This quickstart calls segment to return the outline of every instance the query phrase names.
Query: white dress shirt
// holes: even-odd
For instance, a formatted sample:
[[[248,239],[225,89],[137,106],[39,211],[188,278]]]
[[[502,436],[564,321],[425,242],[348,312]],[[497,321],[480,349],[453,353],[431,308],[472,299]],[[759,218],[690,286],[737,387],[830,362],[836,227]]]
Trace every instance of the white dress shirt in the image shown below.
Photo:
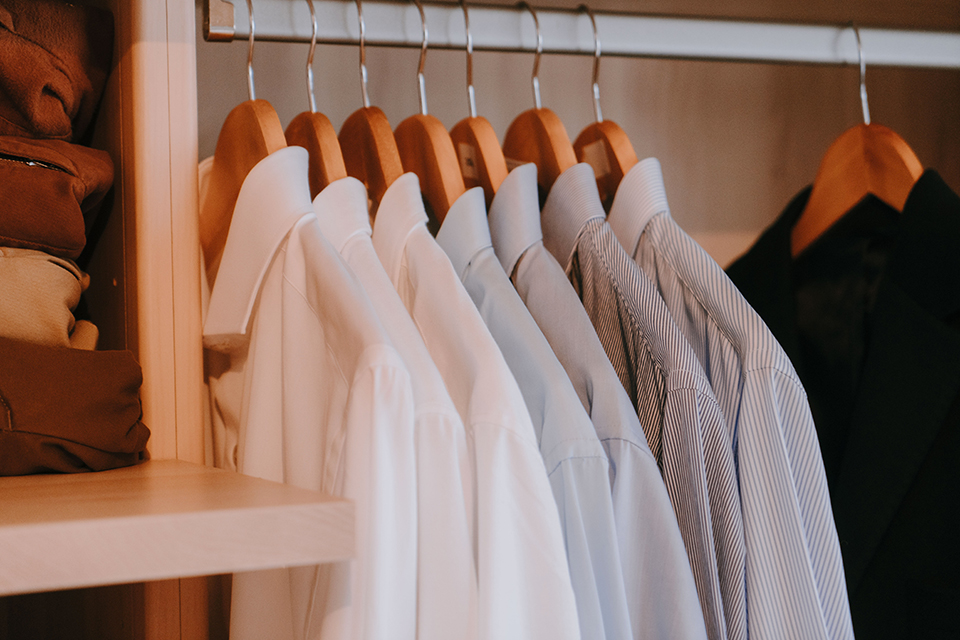
[[[358,180],[349,177],[330,183],[314,200],[314,209],[324,235],[337,249],[363,286],[385,329],[410,372],[415,406],[415,441],[417,464],[418,563],[417,604],[418,615],[417,638],[421,640],[471,639],[477,636],[477,580],[472,541],[472,518],[468,516],[468,504],[473,505],[472,465],[468,459],[464,426],[417,328],[404,306],[379,260],[372,243],[365,188]]]
[[[204,344],[209,350],[208,369],[217,463],[226,469],[350,498],[355,504],[356,560],[320,566],[234,575],[231,612],[231,638],[414,639],[416,620],[416,478],[413,425],[414,405],[409,374],[355,277],[323,237],[314,214],[307,181],[308,156],[303,148],[289,147],[270,155],[253,168],[241,187],[218,272],[213,280],[204,322]],[[209,174],[201,166],[201,185]]]
[[[515,287],[560,361],[587,411],[610,462],[610,481],[618,541],[633,637],[705,640],[706,631],[691,568],[676,519],[658,467],[645,439],[637,413],[613,368],[580,301],[559,264],[543,245],[538,198],[536,166],[528,163],[512,170],[499,188],[491,206],[489,218],[492,241],[505,272],[511,274]]]
[[[479,637],[485,640],[580,638],[578,620],[557,509],[523,397],[498,348],[444,252],[429,233],[416,174],[407,173],[394,182],[381,200],[374,226],[373,240],[378,256],[419,329],[464,423],[476,473],[476,494],[474,530],[479,592]]]
[[[608,220],[620,243],[657,285],[673,317],[703,364],[732,433],[738,464],[746,546],[748,631],[751,638],[853,638],[853,634],[842,561],[817,436],[805,393],[792,364],[768,328],[715,261],[673,221],[669,211],[660,164],[654,157],[636,164],[620,183]]]
[[[516,379],[530,415],[560,514],[582,637],[613,640],[632,638],[610,489],[610,466],[604,450],[586,413],[562,366],[514,288],[493,251],[482,188],[476,187],[463,194],[450,208],[437,235],[437,241],[447,254]]]

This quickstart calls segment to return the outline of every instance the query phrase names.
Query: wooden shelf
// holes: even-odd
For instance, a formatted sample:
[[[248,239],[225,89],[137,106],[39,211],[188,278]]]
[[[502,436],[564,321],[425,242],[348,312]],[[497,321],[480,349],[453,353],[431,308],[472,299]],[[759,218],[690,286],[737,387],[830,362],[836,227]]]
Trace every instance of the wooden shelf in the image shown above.
[[[48,475],[0,478],[0,595],[314,564],[350,558],[354,553],[353,506],[350,502],[311,491],[176,460],[158,460],[128,468],[90,474]]]

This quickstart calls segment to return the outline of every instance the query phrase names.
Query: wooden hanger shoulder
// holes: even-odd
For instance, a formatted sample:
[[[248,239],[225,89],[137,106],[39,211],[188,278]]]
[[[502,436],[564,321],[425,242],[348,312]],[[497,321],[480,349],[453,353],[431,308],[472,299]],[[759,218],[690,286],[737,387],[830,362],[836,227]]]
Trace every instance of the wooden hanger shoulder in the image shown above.
[[[608,119],[588,125],[581,133],[573,144],[578,161],[588,163],[594,168],[601,200],[606,202],[613,198],[624,175],[639,161],[628,137],[620,126]]]
[[[794,226],[791,235],[791,251],[795,257],[870,192],[898,211],[902,210],[911,189],[924,170],[914,151],[899,135],[883,125],[870,124],[853,127],[842,134],[831,144],[819,166],[807,205]]]
[[[488,120],[482,117],[470,117],[462,120],[451,130],[450,135],[459,159],[461,171],[466,189],[478,186],[483,188],[487,207],[491,205],[494,195],[508,173],[503,152],[496,134]]]
[[[538,168],[538,183],[547,192],[561,173],[577,163],[576,156],[566,131],[558,116],[549,109],[531,109],[520,114],[511,124],[504,139],[503,152],[507,159],[522,162],[534,162]]]
[[[355,112],[343,123],[338,138],[347,173],[363,182],[367,188],[368,195],[375,203],[379,203],[388,187],[403,174],[403,166],[392,130],[385,114],[378,107],[364,107]]]
[[[404,169],[416,173],[420,179],[420,187],[425,199],[429,204],[438,220],[442,222],[450,207],[466,190],[460,171],[458,159],[449,133],[438,119],[429,115],[418,114],[407,118],[396,128],[394,134]]]
[[[309,152],[309,177],[311,197],[315,198],[327,185],[337,180],[348,176],[335,129],[324,114],[307,111],[300,114],[293,119],[285,131],[286,143],[291,146],[301,146]]]
[[[208,271],[215,270],[223,250],[235,206],[243,181],[256,164],[272,153],[286,146],[283,129],[274,108],[265,100],[254,100],[241,103],[228,114],[219,134],[205,200],[200,212],[199,233],[205,261]]]

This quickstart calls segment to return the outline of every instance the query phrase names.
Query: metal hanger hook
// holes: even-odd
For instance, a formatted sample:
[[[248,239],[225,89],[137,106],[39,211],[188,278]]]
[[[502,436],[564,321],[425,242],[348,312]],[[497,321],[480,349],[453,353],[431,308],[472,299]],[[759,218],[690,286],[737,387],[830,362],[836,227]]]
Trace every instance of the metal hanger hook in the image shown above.
[[[460,5],[463,11],[465,32],[466,50],[466,73],[467,91],[470,117],[473,118],[477,117],[475,93],[473,82],[473,66],[472,62],[473,50],[473,42],[469,24],[469,19],[467,6],[464,0],[460,0]]]
[[[317,18],[313,0],[306,0],[308,4],[310,12],[312,24],[312,34],[306,69],[308,95],[311,113],[316,113],[317,109],[316,106],[313,65],[314,55],[316,46],[318,27]]]
[[[251,101],[256,100],[254,80],[253,60],[253,56],[255,36],[255,21],[252,0],[246,0],[248,9],[249,23],[250,29],[249,38],[247,67],[248,83],[248,96]]]
[[[853,30],[856,37],[860,70],[860,94],[863,114],[864,124],[870,125],[871,120],[869,110],[866,85],[865,82],[866,67],[862,44],[859,29],[855,23],[851,21],[850,25]]]
[[[592,78],[592,87],[595,115],[596,122],[602,122],[603,118],[600,104],[599,81],[599,68],[601,56],[601,46],[596,23],[595,17],[592,10],[585,4],[580,4],[577,11],[586,12],[591,22],[593,32],[594,44],[594,56]]]
[[[543,47],[543,40],[537,14],[533,7],[525,1],[521,0],[517,5],[519,8],[528,10],[533,18],[536,31],[537,44],[532,75],[532,82],[535,108],[541,110],[542,106],[540,93],[539,68]]]
[[[370,108],[367,84],[368,78],[367,68],[365,62],[365,22],[363,13],[361,0],[356,0],[358,16],[359,36],[359,62],[361,81],[361,89],[363,108]]]
[[[428,115],[425,86],[424,70],[429,36],[425,14],[420,0],[413,0],[419,12],[422,29],[422,42],[417,74],[419,94],[420,110],[422,115]]]

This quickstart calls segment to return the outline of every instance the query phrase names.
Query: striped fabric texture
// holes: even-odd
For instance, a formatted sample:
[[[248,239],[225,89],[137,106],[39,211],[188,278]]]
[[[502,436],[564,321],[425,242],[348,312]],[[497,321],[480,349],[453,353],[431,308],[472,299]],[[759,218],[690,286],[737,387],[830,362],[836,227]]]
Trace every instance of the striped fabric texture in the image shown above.
[[[545,246],[565,268],[625,389],[633,400],[653,455],[658,460],[690,559],[709,639],[744,640],[747,636],[744,532],[730,431],[700,363],[674,321],[654,284],[646,278],[620,245],[606,221],[590,165],[579,164],[563,172],[551,189],[541,215]]]
[[[609,218],[610,227],[647,276],[655,282],[671,315],[702,363],[731,432],[738,468],[746,545],[748,634],[752,638],[853,638],[853,634],[842,563],[817,436],[804,391],[792,365],[773,335],[715,261],[670,218],[660,165],[653,157],[636,165],[621,182]]]

